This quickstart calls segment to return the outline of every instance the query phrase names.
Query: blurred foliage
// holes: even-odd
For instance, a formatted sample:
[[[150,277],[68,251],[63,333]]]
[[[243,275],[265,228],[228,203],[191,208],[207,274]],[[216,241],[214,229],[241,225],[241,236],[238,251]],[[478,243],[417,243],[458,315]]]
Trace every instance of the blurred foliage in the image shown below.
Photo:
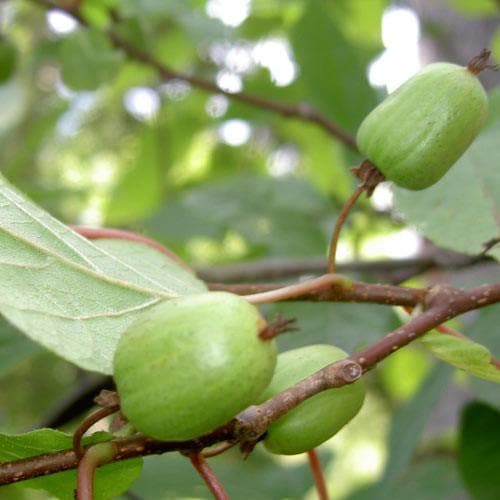
[[[381,18],[390,0],[340,0],[335,2],[262,0],[221,3],[216,0],[85,0],[78,2],[87,27],[73,23],[35,1],[5,1],[0,3],[0,172],[38,204],[64,222],[119,226],[147,233],[166,244],[193,265],[237,262],[256,258],[324,256],[336,214],[356,183],[348,170],[361,158],[319,127],[195,88],[179,79],[163,81],[152,67],[132,59],[108,40],[103,30],[110,29],[174,70],[216,82],[232,92],[237,90],[286,103],[308,102],[351,133],[385,92],[369,85],[367,67],[382,53]],[[496,384],[451,371],[418,344],[398,352],[366,377],[371,394],[357,419],[320,449],[332,498],[369,498],[448,499],[468,496],[488,500],[498,478],[482,466],[486,463],[498,468],[500,446],[489,446],[491,429],[498,428],[500,393]],[[485,131],[459,165],[434,188],[420,194],[397,191],[396,209],[375,209],[365,198],[359,202],[344,229],[341,250],[351,257],[391,256],[403,243],[392,238],[411,223],[422,235],[447,248],[476,255],[499,230],[500,177],[496,163],[499,145],[500,95],[498,88],[490,91],[490,113]],[[2,320],[0,324],[0,430],[14,433],[28,431],[50,414],[87,381],[81,370],[43,349]],[[331,342],[351,352],[371,343],[399,324],[393,309],[374,305],[289,303],[263,308],[269,318],[278,313],[297,318],[300,331],[279,338],[281,350],[316,342]],[[303,457],[284,459],[271,456],[260,448],[245,462],[234,452],[213,459],[214,467],[234,499],[313,498],[312,482]],[[144,500],[185,497],[208,498],[209,493],[180,454],[146,458],[142,474],[130,491]],[[498,329],[500,314],[498,305],[466,316],[456,327],[500,357]],[[496,0],[446,0],[438,4],[464,21],[499,19]],[[19,485],[0,488],[0,499],[46,499],[47,495]],[[466,399],[482,400],[467,407],[461,421],[456,421],[462,402],[450,406],[441,396],[463,390]],[[452,44],[446,27],[431,23],[421,28],[427,38],[438,32],[440,45]],[[455,278],[473,284],[485,280],[479,269]],[[490,40],[496,62],[500,61],[500,33],[499,28]],[[386,242],[384,249],[365,253],[375,239]],[[152,264],[137,254],[147,275],[154,275]],[[231,20],[229,3],[239,7]],[[498,244],[489,254],[499,257]]]

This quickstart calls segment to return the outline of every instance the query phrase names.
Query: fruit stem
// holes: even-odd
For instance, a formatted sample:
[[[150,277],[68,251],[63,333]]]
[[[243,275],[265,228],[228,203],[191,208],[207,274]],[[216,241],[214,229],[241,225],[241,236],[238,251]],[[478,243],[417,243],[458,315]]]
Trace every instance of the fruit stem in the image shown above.
[[[352,288],[352,281],[346,277],[335,274],[326,274],[319,277],[306,281],[286,286],[273,290],[242,296],[249,302],[255,305],[288,300],[310,293],[316,293],[323,288],[340,287],[347,290]]]
[[[329,248],[327,271],[329,273],[335,273],[336,267],[336,256],[339,238],[341,230],[352,208],[361,195],[365,190],[364,185],[359,185],[344,204],[338,217],[333,231]]]
[[[468,63],[466,67],[468,71],[474,75],[477,75],[485,69],[498,70],[500,68],[496,65],[488,63],[489,58],[491,54],[490,50],[485,48],[477,55],[472,58]]]
[[[95,470],[101,465],[112,461],[116,453],[115,445],[111,442],[105,442],[103,443],[99,443],[89,448],[85,453],[79,463],[77,471],[77,485],[75,498],[78,500],[94,500],[94,478]]]
[[[201,453],[197,453],[188,455],[191,462],[194,467],[209,489],[216,500],[229,500],[229,497],[223,486]]]
[[[377,167],[368,160],[364,160],[360,165],[351,170],[360,181],[359,185],[347,200],[342,208],[340,213],[337,219],[331,239],[328,256],[328,262],[327,273],[335,273],[336,269],[336,255],[339,238],[341,230],[352,208],[363,192],[366,192],[369,198],[377,185],[385,179],[383,175],[377,168]]]
[[[81,442],[82,438],[84,434],[93,424],[106,417],[118,411],[120,407],[117,405],[114,405],[100,408],[86,417],[80,424],[74,432],[73,435],[73,448],[75,453],[78,457],[82,457],[84,453],[84,449]]]
[[[316,488],[318,495],[319,500],[329,500],[329,497],[324,476],[322,468],[316,449],[312,449],[307,452],[307,454],[310,468],[314,478]]]

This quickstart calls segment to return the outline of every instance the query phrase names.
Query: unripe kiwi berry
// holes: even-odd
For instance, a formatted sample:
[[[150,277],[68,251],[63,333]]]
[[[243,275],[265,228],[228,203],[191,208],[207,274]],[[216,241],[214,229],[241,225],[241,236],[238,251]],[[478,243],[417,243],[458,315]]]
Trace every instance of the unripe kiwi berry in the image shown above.
[[[145,435],[164,440],[188,440],[208,432],[227,422],[235,415],[254,402],[271,380],[277,357],[275,340],[261,340],[258,334],[265,324],[257,309],[241,297],[226,292],[209,292],[167,300],[156,306],[132,325],[121,337],[114,358],[114,376],[123,413],[134,427]]]
[[[364,383],[359,380],[351,384],[338,388],[331,389],[321,392],[306,400],[270,425],[264,441],[266,447],[271,453],[289,455],[303,453],[319,445],[330,438],[349,422],[361,409],[365,395]],[[262,402],[270,398],[309,376],[328,365],[349,356],[343,350],[330,345],[318,344],[292,350],[279,354],[274,376],[270,384],[258,400]]]
[[[427,66],[390,95],[364,119],[357,133],[357,142],[359,150],[382,172],[387,179],[407,189],[418,190],[426,188],[434,184],[445,175],[450,168],[466,150],[478,134],[486,118],[488,101],[487,96],[476,74],[487,65],[482,59],[477,65],[470,63],[468,68],[449,63],[437,63]]]

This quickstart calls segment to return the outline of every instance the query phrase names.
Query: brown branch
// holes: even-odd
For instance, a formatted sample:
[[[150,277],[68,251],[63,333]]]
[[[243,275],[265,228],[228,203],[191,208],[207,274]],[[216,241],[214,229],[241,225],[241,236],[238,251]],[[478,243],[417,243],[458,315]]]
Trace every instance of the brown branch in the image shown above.
[[[340,275],[332,274],[325,275],[294,285],[287,286],[280,284],[231,285],[221,284],[209,284],[209,290],[222,290],[246,296],[246,298],[255,303],[266,303],[278,300],[297,301],[330,302],[347,302],[374,303],[386,305],[414,306],[422,303],[427,293],[427,289],[422,289],[389,285],[363,283]]]
[[[163,442],[140,436],[117,439],[113,441],[116,450],[114,461],[171,451],[199,450],[224,441],[246,441],[257,440],[266,430],[267,426],[289,410],[320,391],[354,382],[364,373],[375,367],[377,363],[430,330],[446,321],[467,311],[500,302],[500,282],[466,290],[442,286],[436,286],[427,292],[424,302],[425,311],[420,314],[362,351],[326,367],[262,404],[248,408],[229,423],[204,436],[193,440],[180,442]],[[75,468],[78,462],[77,456],[73,450],[61,451],[0,464],[0,485],[41,476]]]
[[[258,96],[242,92],[233,93],[222,89],[212,82],[199,77],[176,71],[164,64],[148,52],[136,47],[112,30],[107,30],[106,33],[111,42],[117,47],[121,49],[131,58],[155,69],[164,80],[181,80],[188,83],[192,86],[210,93],[223,95],[231,100],[241,102],[259,108],[276,113],[283,116],[297,119],[317,125],[331,135],[339,140],[352,150],[357,152],[357,147],[355,139],[350,133],[344,130],[336,123],[312,106],[306,103],[292,104],[266,99]],[[86,26],[86,22],[79,12],[77,3],[71,4],[47,0],[32,0],[46,8],[58,8],[72,16],[80,23]]]
[[[271,258],[232,264],[228,264],[195,268],[196,273],[203,281],[222,283],[257,282],[264,280],[271,281],[277,279],[313,274],[323,274],[327,264],[327,259],[323,257],[313,257],[304,259]],[[492,262],[491,258],[483,256],[475,257],[452,253],[451,256],[443,256],[441,250],[437,250],[418,257],[401,259],[359,260],[336,264],[338,274],[355,273],[389,276],[403,272],[407,272],[413,275],[422,273],[431,269],[454,270],[463,268],[478,264]]]

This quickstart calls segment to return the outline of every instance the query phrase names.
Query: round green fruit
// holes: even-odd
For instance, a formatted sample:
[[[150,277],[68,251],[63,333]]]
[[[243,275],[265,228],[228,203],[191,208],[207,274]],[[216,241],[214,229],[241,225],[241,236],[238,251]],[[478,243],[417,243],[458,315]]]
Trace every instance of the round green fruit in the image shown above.
[[[466,150],[478,134],[486,118],[488,101],[487,96],[475,73],[468,68],[448,63],[435,63],[426,67],[389,96],[364,119],[357,133],[357,143],[360,151],[384,174],[387,179],[407,189],[418,190],[426,188],[434,184],[445,175],[450,168]]]
[[[7,81],[12,75],[15,69],[17,54],[15,47],[11,43],[4,39],[0,39],[0,83]]]
[[[121,337],[114,358],[114,377],[119,395],[122,412],[136,429],[148,436],[163,440],[188,440],[208,432],[227,422],[238,413],[254,402],[271,380],[277,357],[275,341],[263,341],[258,335],[265,323],[256,308],[241,297],[226,292],[208,292],[169,300],[154,307],[131,326]]]
[[[316,447],[333,436],[353,418],[354,418],[361,408],[365,397],[365,389],[362,381],[358,379],[355,383],[321,392],[308,399],[270,425],[263,443],[269,451],[276,454],[291,455],[303,453]],[[279,355],[274,375],[270,384],[258,400],[265,401],[330,364],[345,358],[349,355],[340,349],[330,345],[319,344],[288,351]]]

